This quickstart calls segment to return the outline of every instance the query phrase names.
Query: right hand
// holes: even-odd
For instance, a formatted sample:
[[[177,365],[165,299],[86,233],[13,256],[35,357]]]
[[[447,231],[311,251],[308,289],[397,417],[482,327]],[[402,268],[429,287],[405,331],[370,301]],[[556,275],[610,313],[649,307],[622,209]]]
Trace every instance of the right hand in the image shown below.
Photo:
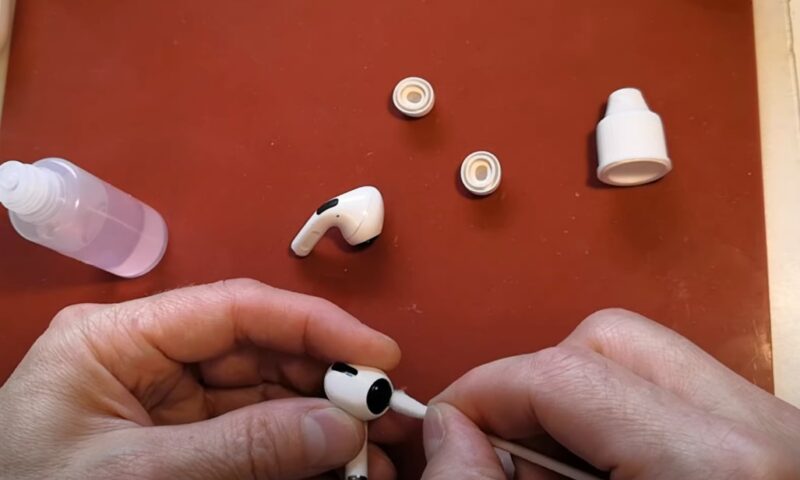
[[[497,457],[484,433],[527,444],[545,434],[599,470],[610,473],[614,479],[787,479],[800,477],[800,411],[744,380],[680,335],[639,315],[620,310],[609,310],[593,314],[557,347],[484,365],[469,372],[432,401],[424,423],[425,447],[428,463],[423,480],[459,478],[506,479]],[[517,479],[562,478],[516,459]]]

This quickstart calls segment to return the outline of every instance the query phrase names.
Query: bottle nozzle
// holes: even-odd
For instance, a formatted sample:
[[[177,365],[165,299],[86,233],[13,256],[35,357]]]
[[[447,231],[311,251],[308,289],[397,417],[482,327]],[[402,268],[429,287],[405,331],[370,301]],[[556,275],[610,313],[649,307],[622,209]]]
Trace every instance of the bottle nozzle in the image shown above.
[[[49,218],[55,210],[58,204],[61,188],[58,176],[55,172],[34,165],[26,164],[16,161],[8,161],[0,165],[0,202],[8,209],[28,221],[35,223],[43,221]]]
[[[649,111],[649,108],[640,90],[633,88],[625,88],[616,91],[610,96],[606,112],[606,116],[610,116],[616,114],[634,111]]]
[[[1,168],[0,171],[0,196],[9,195],[11,190],[13,190],[18,186],[19,180],[19,176],[17,172],[13,171],[9,171],[4,174]]]

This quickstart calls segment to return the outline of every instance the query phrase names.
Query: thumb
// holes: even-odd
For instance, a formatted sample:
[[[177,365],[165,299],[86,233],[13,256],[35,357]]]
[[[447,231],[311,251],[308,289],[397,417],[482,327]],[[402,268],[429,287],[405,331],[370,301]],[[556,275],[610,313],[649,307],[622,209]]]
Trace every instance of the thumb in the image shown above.
[[[455,478],[464,479],[479,479],[506,480],[506,476],[496,453],[485,435],[465,416],[455,408],[447,404],[440,403],[428,408],[423,427],[425,453],[428,461],[422,480],[442,480]]]
[[[268,478],[274,480],[304,478],[341,467],[357,455],[364,441],[364,424],[323,399],[289,399],[271,401],[246,407],[206,421],[177,426],[152,427],[148,441],[153,449],[154,471],[158,472],[158,478],[207,479],[225,478],[254,479]]]

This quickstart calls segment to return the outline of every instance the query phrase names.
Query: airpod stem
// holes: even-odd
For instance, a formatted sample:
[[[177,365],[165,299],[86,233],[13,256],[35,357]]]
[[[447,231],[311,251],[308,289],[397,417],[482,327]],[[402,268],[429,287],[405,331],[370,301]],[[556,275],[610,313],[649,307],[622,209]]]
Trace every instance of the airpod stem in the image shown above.
[[[390,404],[391,409],[399,413],[413,418],[422,419],[426,416],[427,406],[408,395],[404,390],[395,390],[392,396]]]
[[[345,466],[345,480],[368,480],[368,441],[367,437],[368,431],[367,423],[364,423],[364,442],[358,455]]]

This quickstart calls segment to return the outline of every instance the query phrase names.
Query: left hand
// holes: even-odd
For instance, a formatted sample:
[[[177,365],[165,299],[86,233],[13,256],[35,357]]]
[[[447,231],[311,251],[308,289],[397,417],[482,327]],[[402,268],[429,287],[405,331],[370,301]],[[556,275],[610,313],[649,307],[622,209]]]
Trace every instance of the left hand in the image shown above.
[[[47,478],[72,479],[140,478],[155,479],[291,479],[312,477],[342,466],[356,455],[363,442],[363,426],[324,399],[298,398],[320,395],[324,372],[333,360],[371,365],[388,371],[399,363],[400,351],[395,341],[371,329],[328,301],[271,288],[253,280],[235,280],[182,289],[116,305],[76,305],[61,311],[0,390],[0,473],[19,480]],[[370,446],[370,479],[393,479],[395,469],[380,449]]]

